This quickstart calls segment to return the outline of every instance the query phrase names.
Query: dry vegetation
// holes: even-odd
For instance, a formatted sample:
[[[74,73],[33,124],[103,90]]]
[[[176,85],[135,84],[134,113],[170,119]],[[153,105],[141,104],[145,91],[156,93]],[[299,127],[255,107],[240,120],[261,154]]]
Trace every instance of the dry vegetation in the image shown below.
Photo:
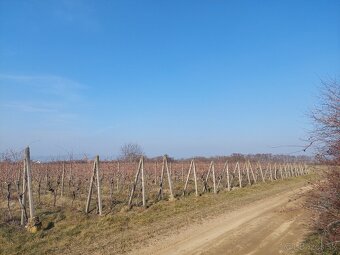
[[[1,252],[8,254],[23,254],[44,253],[57,254],[64,253],[81,254],[86,250],[91,251],[117,253],[124,253],[140,242],[170,230],[175,230],[200,219],[230,209],[247,201],[251,202],[265,195],[289,189],[290,185],[303,185],[308,171],[307,165],[301,162],[289,163],[283,161],[269,162],[260,162],[249,159],[235,162],[225,162],[218,160],[211,162],[206,160],[174,161],[164,157],[162,162],[155,160],[146,160],[142,157],[139,163],[115,161],[97,163],[81,161],[39,163],[31,161],[32,179],[32,192],[36,213],[42,222],[42,230],[34,234],[25,231],[24,226],[29,219],[28,205],[20,206],[27,192],[22,189],[24,181],[23,175],[24,163],[20,161],[1,161],[1,190],[3,199],[0,205],[1,229],[0,234]],[[97,199],[93,199],[86,214],[85,207],[91,180],[91,174],[94,169],[98,170],[99,182],[94,182],[97,188],[100,184],[102,209]],[[142,169],[138,180],[135,172]],[[129,198],[133,186],[136,192]],[[172,187],[173,196],[171,196],[169,183]],[[143,189],[145,197],[145,203],[143,203]],[[102,210],[102,217],[97,215]],[[127,201],[131,201],[130,207]]]
[[[328,166],[321,174],[320,180],[314,184],[313,192],[311,192],[306,206],[311,209],[313,214],[312,223],[314,231],[312,235],[306,239],[302,254],[338,254],[340,250],[340,85],[335,79],[322,83],[321,101],[311,116],[315,126],[310,138],[311,144],[316,144],[318,152],[317,157],[322,164],[327,164]]]
[[[1,223],[0,232],[0,253],[9,254],[87,254],[91,252],[95,254],[123,254],[131,250],[147,244],[150,239],[176,231],[195,222],[198,223],[208,217],[213,217],[263,198],[300,187],[305,186],[314,175],[306,175],[297,177],[255,184],[241,189],[236,188],[231,191],[223,190],[217,194],[205,193],[198,197],[192,195],[184,197],[175,201],[169,201],[163,200],[147,208],[133,207],[131,211],[121,210],[110,211],[105,206],[106,214],[101,217],[84,213],[84,201],[76,200],[72,203],[72,199],[68,197],[60,198],[54,208],[53,203],[53,197],[47,193],[41,194],[41,202],[37,207],[37,212],[43,223],[43,229],[35,234],[29,233],[17,224],[18,216],[15,221]],[[7,210],[2,206],[2,216]]]

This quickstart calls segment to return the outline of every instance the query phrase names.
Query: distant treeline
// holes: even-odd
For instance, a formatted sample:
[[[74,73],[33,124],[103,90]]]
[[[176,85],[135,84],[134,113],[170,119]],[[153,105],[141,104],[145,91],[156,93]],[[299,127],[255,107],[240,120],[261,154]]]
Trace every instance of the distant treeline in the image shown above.
[[[248,154],[234,153],[227,156],[213,156],[209,157],[201,156],[196,156],[189,158],[175,158],[170,155],[166,155],[169,162],[176,161],[187,161],[193,158],[197,160],[202,162],[219,161],[241,162],[248,161],[258,161],[262,162],[266,161],[285,162],[297,162],[314,163],[315,160],[314,157],[302,155],[298,155],[272,154],[268,153]],[[69,161],[81,163],[82,162],[86,162],[93,159],[95,156],[91,157],[86,154],[76,156],[72,154],[67,156],[52,156],[39,158],[33,161],[40,162],[52,162]],[[14,162],[22,160],[22,151],[7,150],[7,151],[0,153],[0,162]],[[145,155],[144,158],[149,161],[162,161],[164,155],[153,157],[149,157]],[[105,158],[101,160],[107,162],[120,160],[118,157],[109,159]]]

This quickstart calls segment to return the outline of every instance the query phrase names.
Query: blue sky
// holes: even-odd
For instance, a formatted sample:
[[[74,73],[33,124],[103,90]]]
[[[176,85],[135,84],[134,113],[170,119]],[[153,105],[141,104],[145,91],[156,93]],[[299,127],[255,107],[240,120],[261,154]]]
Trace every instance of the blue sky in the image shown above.
[[[33,156],[64,155],[71,152],[75,154],[99,154],[105,157],[118,155],[121,144],[129,142],[140,143],[147,155],[153,156],[167,153],[172,156],[183,157],[198,155],[223,155],[235,152],[246,153],[291,153],[299,149],[284,145],[300,145],[311,125],[306,115],[317,101],[320,79],[339,78],[340,70],[340,1],[124,1],[0,1],[0,152],[9,148],[20,149],[30,143]]]

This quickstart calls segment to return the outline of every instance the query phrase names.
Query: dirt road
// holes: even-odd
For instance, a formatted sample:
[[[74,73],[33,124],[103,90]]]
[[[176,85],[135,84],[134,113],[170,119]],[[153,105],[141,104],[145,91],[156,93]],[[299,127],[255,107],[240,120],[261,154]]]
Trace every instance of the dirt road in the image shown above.
[[[160,238],[151,245],[132,253],[137,254],[187,255],[192,254],[212,255],[217,254],[231,254],[235,255],[240,254],[254,255],[259,254],[293,254],[294,249],[297,249],[299,244],[308,230],[305,220],[307,212],[301,208],[302,199],[300,195],[309,189],[305,187],[287,192],[278,194],[261,200],[245,206],[236,210],[222,215],[214,219],[206,221],[203,224],[192,226],[184,230],[166,237]]]

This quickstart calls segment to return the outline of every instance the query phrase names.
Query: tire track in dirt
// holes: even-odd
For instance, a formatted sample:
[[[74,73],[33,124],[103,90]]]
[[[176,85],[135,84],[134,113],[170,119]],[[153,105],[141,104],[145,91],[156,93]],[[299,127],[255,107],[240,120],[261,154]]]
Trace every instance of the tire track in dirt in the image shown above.
[[[309,187],[304,187],[293,191],[281,193],[261,200],[220,216],[214,219],[205,221],[203,224],[191,226],[179,233],[167,237],[162,241],[156,242],[153,246],[140,249],[130,254],[137,254],[188,255],[199,254],[204,255],[227,254],[231,254],[235,255],[240,254],[254,255],[261,254],[291,254],[302,240],[307,231],[305,224],[306,211],[301,206],[302,201],[301,194],[307,191]]]

